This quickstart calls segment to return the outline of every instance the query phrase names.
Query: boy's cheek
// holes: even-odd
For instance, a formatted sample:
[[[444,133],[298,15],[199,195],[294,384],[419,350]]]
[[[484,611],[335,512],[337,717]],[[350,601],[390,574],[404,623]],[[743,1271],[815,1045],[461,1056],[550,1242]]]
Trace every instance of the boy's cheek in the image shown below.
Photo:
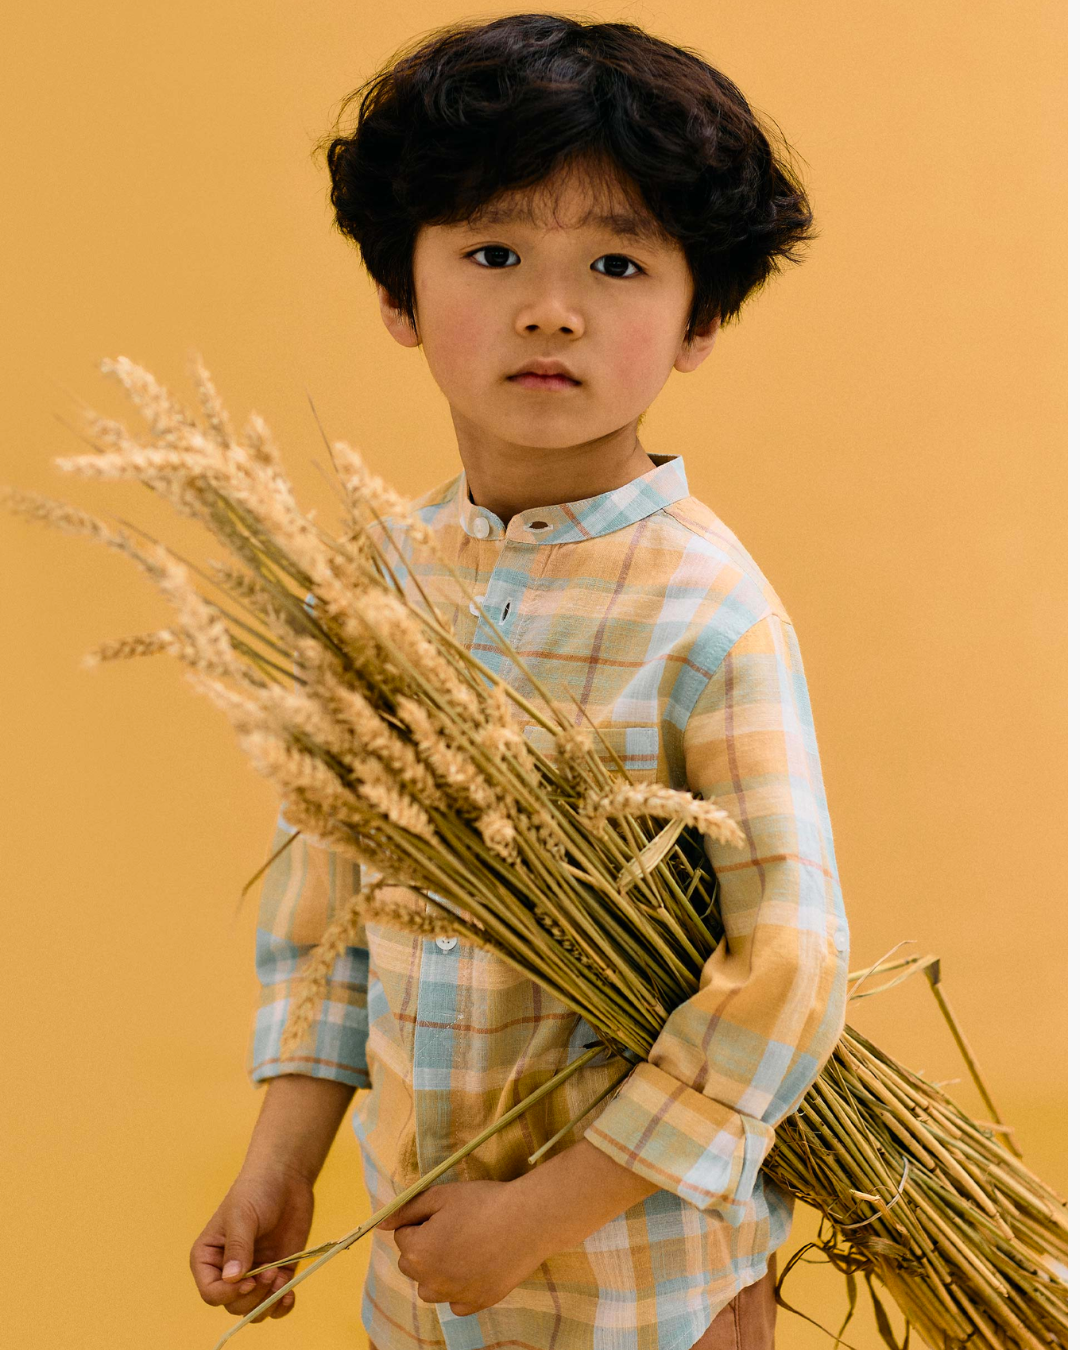
[[[511,357],[491,351],[489,337],[483,324],[477,323],[466,310],[452,317],[452,321],[429,324],[430,337],[425,331],[424,344],[431,373],[445,395],[482,397],[513,368]]]
[[[613,357],[600,396],[610,419],[618,426],[645,412],[657,398],[671,370],[658,367],[655,361],[643,360],[640,349]]]
[[[617,379],[620,389],[637,398],[646,393],[650,402],[659,392],[670,373],[674,358],[668,359],[672,341],[665,331],[668,315],[635,317],[620,328],[615,346],[608,358],[608,366],[612,379]]]

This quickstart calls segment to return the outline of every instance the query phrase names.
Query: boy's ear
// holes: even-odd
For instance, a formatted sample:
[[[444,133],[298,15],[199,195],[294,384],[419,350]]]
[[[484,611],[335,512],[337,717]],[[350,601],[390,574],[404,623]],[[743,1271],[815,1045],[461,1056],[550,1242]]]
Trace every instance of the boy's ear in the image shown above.
[[[674,363],[674,369],[687,374],[696,369],[705,359],[714,346],[721,322],[718,316],[705,326],[697,331],[693,338],[683,344]]]
[[[381,316],[386,328],[399,344],[406,347],[415,347],[420,345],[419,335],[404,313],[393,305],[387,291],[381,284],[376,284]]]

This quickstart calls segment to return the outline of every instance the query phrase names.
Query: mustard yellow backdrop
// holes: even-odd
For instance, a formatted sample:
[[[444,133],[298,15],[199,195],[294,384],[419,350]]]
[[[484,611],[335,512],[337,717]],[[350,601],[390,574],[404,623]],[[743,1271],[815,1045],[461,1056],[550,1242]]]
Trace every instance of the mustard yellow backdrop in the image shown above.
[[[767,288],[697,374],[673,377],[642,428],[647,449],[686,455],[692,488],[743,538],[790,609],[803,647],[858,965],[906,939],[941,954],[946,987],[1031,1166],[1064,1187],[1065,799],[1065,8],[1048,2],[667,0],[574,11],[636,22],[715,61],[782,130],[799,153],[822,231],[806,262]],[[83,672],[77,659],[100,640],[159,625],[168,611],[126,561],[82,542],[2,519],[2,762],[3,1228],[5,1337],[25,1350],[208,1349],[230,1319],[198,1301],[186,1251],[238,1168],[260,1098],[244,1075],[254,993],[251,902],[236,914],[238,890],[266,855],[276,800],[238,752],[224,721],[164,659]],[[137,0],[17,6],[6,19],[0,185],[3,226],[2,479],[132,518],[188,550],[199,544],[141,489],[91,486],[56,473],[50,459],[78,448],[69,430],[78,400],[118,413],[124,400],[95,370],[99,357],[126,353],[187,394],[186,354],[199,349],[234,409],[266,414],[309,501],[331,509],[307,393],[332,434],[361,444],[374,466],[410,494],[458,470],[449,416],[419,353],[392,344],[354,252],[331,230],[324,169],[309,156],[343,96],[413,34],[461,17],[492,17],[514,6],[463,11],[446,0],[387,6],[371,0]],[[241,1333],[252,1344],[342,1350],[366,1345],[358,1316],[367,1244],[344,1254],[303,1288],[291,1316]],[[922,979],[859,1006],[852,1020],[916,1069],[942,1081],[965,1076]],[[313,1240],[339,1236],[366,1212],[356,1146],[346,1122],[319,1184]],[[835,1329],[845,1308],[843,1281],[829,1269],[801,1268],[788,1286],[795,1302]],[[828,1346],[821,1333],[781,1312],[781,1350]],[[870,1350],[877,1337],[864,1305],[846,1339]],[[954,1092],[980,1118],[984,1112],[965,1078]]]

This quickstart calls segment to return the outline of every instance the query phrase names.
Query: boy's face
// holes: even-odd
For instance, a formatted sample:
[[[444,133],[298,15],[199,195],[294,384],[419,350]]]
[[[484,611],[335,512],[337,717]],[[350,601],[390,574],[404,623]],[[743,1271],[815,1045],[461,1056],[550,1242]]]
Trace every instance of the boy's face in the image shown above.
[[[433,375],[450,405],[458,435],[541,449],[563,449],[589,443],[635,425],[674,370],[692,371],[712,349],[718,322],[686,344],[683,337],[692,296],[692,278],[681,247],[639,206],[636,220],[612,219],[611,193],[594,193],[585,172],[571,170],[546,192],[508,195],[489,205],[478,222],[422,226],[416,242],[413,261],[416,331],[378,288],[384,323],[402,346],[421,345]],[[522,376],[516,373],[534,361],[562,363],[572,379]],[[531,205],[533,220],[520,210]]]

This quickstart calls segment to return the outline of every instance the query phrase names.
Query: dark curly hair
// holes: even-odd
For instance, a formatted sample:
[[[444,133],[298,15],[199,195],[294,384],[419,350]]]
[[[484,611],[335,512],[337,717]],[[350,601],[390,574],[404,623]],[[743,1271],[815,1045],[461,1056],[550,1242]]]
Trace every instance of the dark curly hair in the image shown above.
[[[699,55],[650,35],[634,24],[585,21],[550,13],[522,13],[485,22],[451,24],[412,42],[342,102],[338,125],[355,106],[356,126],[347,134],[331,133],[317,148],[327,156],[337,228],[358,245],[366,270],[414,325],[413,246],[421,225],[469,221],[503,192],[538,189],[577,167],[588,167],[595,188],[616,188],[623,202],[681,245],[694,283],[685,336],[687,340],[718,316],[722,327],[737,316],[745,300],[777,270],[780,257],[801,263],[796,246],[816,236],[807,196],[791,168],[781,162],[738,87]]]

